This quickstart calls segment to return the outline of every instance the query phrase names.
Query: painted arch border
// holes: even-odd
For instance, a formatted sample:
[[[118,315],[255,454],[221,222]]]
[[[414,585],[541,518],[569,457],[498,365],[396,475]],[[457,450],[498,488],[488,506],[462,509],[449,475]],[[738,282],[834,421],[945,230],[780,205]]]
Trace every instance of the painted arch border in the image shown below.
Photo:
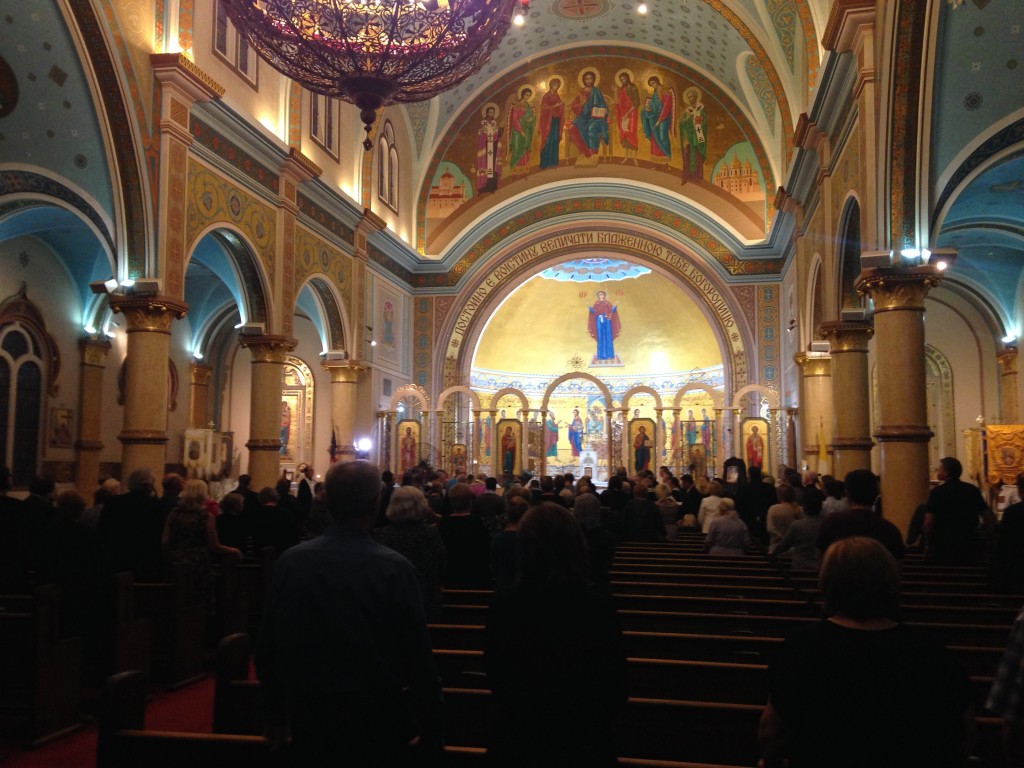
[[[679,237],[681,241],[692,243],[694,250],[715,261],[729,274],[735,276],[779,276],[786,259],[779,257],[747,259],[739,259],[723,240],[694,219],[660,205],[645,201],[609,195],[596,195],[547,202],[503,220],[477,239],[447,271],[414,275],[412,287],[425,289],[457,286],[479,269],[488,253],[499,247],[504,248],[503,242],[525,228],[548,224],[555,227],[561,219],[594,213],[636,219],[644,227],[650,227],[652,223],[665,228]]]
[[[620,234],[661,248],[665,255],[661,261],[638,248],[630,248],[620,244],[601,244],[601,252],[616,255],[639,262],[671,280],[692,298],[714,331],[722,360],[726,391],[737,389],[748,383],[749,371],[748,358],[757,347],[754,336],[736,298],[726,283],[711,272],[700,269],[698,256],[683,243],[671,240],[663,233],[651,230],[620,232],[618,223],[578,222],[574,230],[550,229],[532,232],[529,239],[510,241],[494,253],[464,286],[451,305],[456,309],[441,321],[432,374],[434,380],[447,387],[468,382],[473,352],[490,317],[506,298],[541,268],[595,250],[592,246],[569,244],[542,251],[538,244],[587,232]],[[728,325],[717,306],[723,307],[732,325]],[[514,267],[508,262],[516,256]]]

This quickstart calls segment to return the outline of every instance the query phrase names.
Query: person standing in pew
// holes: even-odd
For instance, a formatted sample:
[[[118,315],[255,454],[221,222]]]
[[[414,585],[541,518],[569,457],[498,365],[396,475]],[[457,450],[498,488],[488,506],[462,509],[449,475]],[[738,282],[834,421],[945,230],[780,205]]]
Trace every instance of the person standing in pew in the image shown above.
[[[990,534],[995,526],[995,518],[977,487],[961,480],[962,463],[954,457],[945,457],[939,460],[937,478],[942,484],[932,489],[929,494],[923,524],[925,539],[925,558],[946,564],[965,564],[978,561],[980,554],[979,526],[983,526]]]
[[[1015,621],[991,689],[985,708],[1003,720],[1002,739],[1006,765],[1010,768],[1019,768],[1024,765],[1024,608]],[[1022,475],[1018,475],[1018,484]]]
[[[161,540],[166,515],[155,493],[155,477],[149,468],[138,468],[130,473],[126,482],[128,491],[109,500],[104,506],[97,527],[114,571],[131,571],[137,583],[163,582],[164,570]]]
[[[844,480],[848,504],[847,509],[833,513],[823,519],[819,532],[817,543],[819,553],[824,554],[835,541],[853,536],[867,536],[880,541],[897,560],[903,557],[905,549],[901,533],[893,523],[884,519],[873,507],[879,494],[878,477],[867,469],[858,469],[848,473]]]
[[[484,658],[487,680],[494,696],[493,723],[488,744],[489,765],[499,768],[613,768],[617,762],[612,726],[617,713],[627,702],[627,667],[625,646],[619,619],[610,596],[602,596],[591,590],[586,546],[581,529],[568,511],[556,503],[544,503],[528,511],[519,525],[520,579],[516,586],[495,592],[488,610],[484,641]]]
[[[900,570],[897,562],[879,541],[860,536],[839,540],[826,551],[818,577],[828,618],[791,633],[778,651],[767,671],[770,697],[760,723],[759,736],[763,767],[820,768],[951,768],[965,765],[973,726],[970,680],[953,655],[923,631],[898,623]]]
[[[268,736],[276,749],[283,745],[290,730],[297,766],[403,766],[410,757],[412,741],[425,761],[439,761],[442,754],[441,692],[427,630],[416,570],[404,556],[374,541],[369,534],[377,515],[381,485],[380,470],[365,461],[334,463],[326,473],[326,504],[333,520],[323,535],[286,550],[277,561],[256,651],[256,671],[264,688],[268,717]]]

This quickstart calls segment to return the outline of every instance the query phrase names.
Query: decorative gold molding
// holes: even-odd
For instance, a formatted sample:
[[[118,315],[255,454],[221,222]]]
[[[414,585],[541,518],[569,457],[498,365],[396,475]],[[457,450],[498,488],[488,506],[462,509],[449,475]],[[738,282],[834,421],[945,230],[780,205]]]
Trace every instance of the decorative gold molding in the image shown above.
[[[281,449],[281,442],[280,438],[252,438],[245,443],[245,447],[250,451],[279,452]]]
[[[267,363],[284,364],[286,355],[297,345],[296,339],[283,336],[269,335],[261,336],[241,336],[239,345],[250,350],[253,363]]]
[[[127,332],[155,332],[169,334],[174,320],[183,318],[188,312],[188,303],[166,296],[120,296],[112,295],[109,302],[112,311],[123,314],[127,322]]]
[[[213,371],[212,367],[199,363],[192,362],[189,368],[189,376],[190,384],[194,386],[206,386],[209,384]]]
[[[866,353],[868,349],[868,343],[874,332],[873,325],[869,322],[829,321],[821,322],[820,332],[830,343],[832,355],[850,352]]]
[[[197,101],[204,101],[222,97],[226,89],[218,83],[181,52],[150,54],[150,60],[156,77],[161,83],[172,82]]]
[[[361,373],[369,369],[366,366],[346,361],[345,362],[323,363],[322,368],[330,373],[331,377],[331,383],[357,383]]]
[[[794,356],[794,362],[800,367],[803,378],[826,377],[831,377],[832,373],[831,357],[825,356],[812,356],[805,353],[801,353]]]
[[[875,439],[879,442],[929,442],[934,434],[927,425],[889,425],[880,426],[874,434]]]
[[[281,170],[283,172],[288,171],[300,181],[307,181],[322,175],[323,169],[319,166],[311,159],[305,155],[295,147],[290,147],[288,155],[285,158]]]
[[[923,311],[923,302],[928,290],[942,282],[942,273],[932,265],[905,268],[885,267],[866,269],[859,276],[856,283],[856,288],[859,294],[869,294],[873,300],[876,314],[887,311],[910,310]]]
[[[129,430],[125,429],[119,434],[117,439],[124,445],[131,444],[137,445],[142,444],[148,444],[163,445],[167,443],[169,439],[167,433],[162,430]]]
[[[105,359],[111,348],[111,342],[105,338],[96,338],[89,336],[79,337],[79,345],[82,355],[81,363],[85,365],[101,368],[105,367]]]
[[[1009,347],[997,354],[997,359],[999,366],[1001,375],[1009,375],[1017,373],[1016,362],[1017,364],[1018,350],[1016,347]]]

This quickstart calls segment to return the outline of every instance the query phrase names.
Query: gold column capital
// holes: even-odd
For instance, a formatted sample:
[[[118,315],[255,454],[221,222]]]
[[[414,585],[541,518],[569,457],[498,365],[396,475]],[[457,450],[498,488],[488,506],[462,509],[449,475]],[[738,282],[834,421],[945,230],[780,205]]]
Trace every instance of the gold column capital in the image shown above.
[[[185,317],[189,308],[187,303],[171,297],[158,295],[149,296],[145,295],[137,296],[131,294],[122,296],[111,295],[110,300],[110,307],[115,312],[123,314],[127,322],[127,332],[150,332],[170,334],[173,321]]]
[[[111,348],[111,342],[106,338],[99,338],[92,336],[83,336],[79,338],[79,345],[82,355],[81,360],[82,364],[102,368],[105,366],[105,359]]]
[[[831,354],[850,352],[868,352],[868,340],[873,336],[874,332],[873,324],[868,321],[826,321],[821,324],[821,334],[830,342]]]
[[[357,383],[361,373],[369,369],[367,366],[353,363],[349,361],[342,362],[326,362],[322,364],[322,368],[331,374],[331,383]]]
[[[249,349],[252,356],[252,363],[274,363],[283,364],[287,353],[294,349],[297,344],[296,339],[277,335],[268,335],[246,336],[242,335],[240,339],[241,347]]]
[[[942,278],[942,272],[931,264],[911,267],[877,267],[863,270],[858,277],[856,287],[858,293],[870,295],[874,302],[874,313],[899,310],[923,310],[923,302],[929,288],[939,284]]]
[[[1015,347],[1008,347],[998,353],[997,358],[1001,374],[1005,375],[1017,373],[1017,365],[1018,349]]]
[[[803,378],[826,377],[831,377],[832,373],[832,362],[831,357],[820,355],[812,355],[805,353],[800,353],[794,356],[794,362],[800,367]]]
[[[191,362],[189,367],[190,385],[204,386],[208,385],[213,372],[212,367],[198,362]]]

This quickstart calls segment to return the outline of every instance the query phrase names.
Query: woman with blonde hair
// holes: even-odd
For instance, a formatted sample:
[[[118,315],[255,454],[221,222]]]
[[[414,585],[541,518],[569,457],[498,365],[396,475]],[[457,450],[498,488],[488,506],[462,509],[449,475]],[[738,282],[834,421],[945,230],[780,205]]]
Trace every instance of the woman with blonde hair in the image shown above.
[[[741,556],[746,554],[746,548],[750,543],[749,531],[746,525],[738,516],[733,499],[723,498],[719,503],[718,513],[710,522],[704,545],[705,551],[712,555],[724,555]]]
[[[199,589],[198,593],[210,612],[214,612],[213,577],[213,555],[219,555],[237,562],[241,560],[242,554],[238,548],[222,545],[219,539],[215,520],[208,510],[208,487],[206,481],[195,479],[186,482],[180,495],[178,505],[167,515],[161,539],[168,569],[190,571],[195,575]]]
[[[707,534],[709,530],[712,519],[718,515],[723,493],[723,487],[721,483],[716,480],[708,483],[706,494],[700,505],[698,516],[698,520],[701,526],[702,533]]]

